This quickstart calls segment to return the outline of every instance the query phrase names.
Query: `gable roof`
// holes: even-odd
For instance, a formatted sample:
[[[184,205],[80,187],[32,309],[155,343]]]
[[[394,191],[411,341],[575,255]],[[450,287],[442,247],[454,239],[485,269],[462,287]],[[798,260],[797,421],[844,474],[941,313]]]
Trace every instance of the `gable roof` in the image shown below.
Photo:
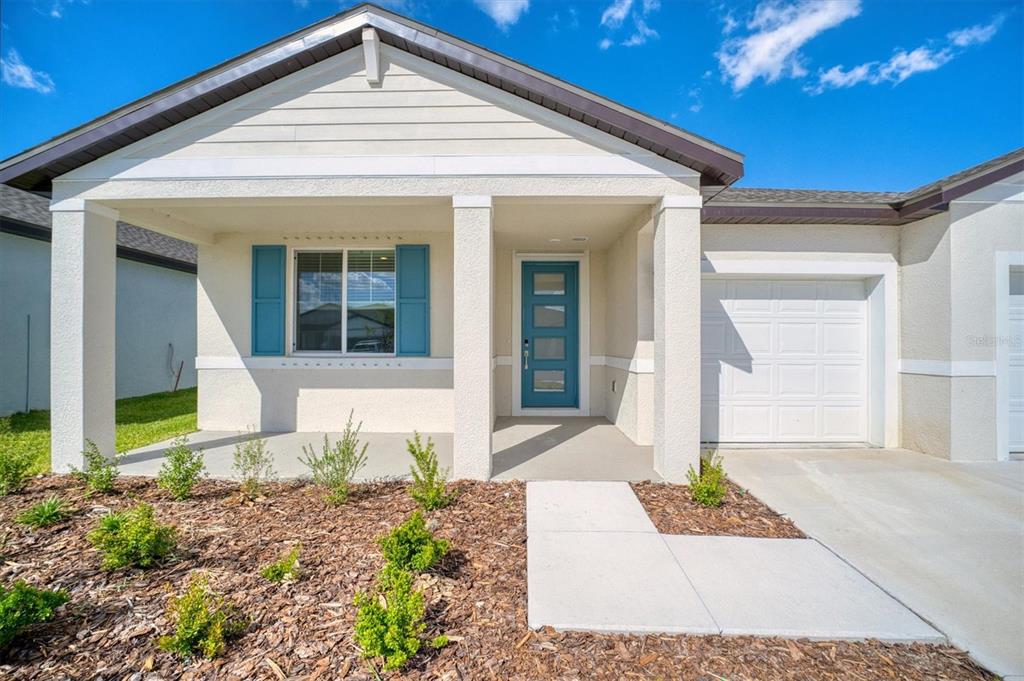
[[[811,224],[816,223],[902,225],[947,210],[950,202],[978,189],[1024,171],[1024,147],[906,192],[866,192],[798,189],[742,188],[728,187],[707,198],[702,214],[702,222],[710,224],[744,223],[749,224]]]
[[[124,258],[196,274],[197,269],[197,250],[196,245],[123,222],[117,222],[117,256]],[[4,232],[47,241],[51,239],[51,214],[48,199],[0,183],[0,232]]]
[[[383,43],[444,66],[545,107],[700,172],[703,185],[728,186],[743,175],[743,155],[694,134],[651,117],[488,50],[373,5],[364,4],[314,24],[120,108],[0,163],[0,182],[31,191],[50,191],[52,179],[123,147],[308,66],[361,45],[363,28],[374,27]]]

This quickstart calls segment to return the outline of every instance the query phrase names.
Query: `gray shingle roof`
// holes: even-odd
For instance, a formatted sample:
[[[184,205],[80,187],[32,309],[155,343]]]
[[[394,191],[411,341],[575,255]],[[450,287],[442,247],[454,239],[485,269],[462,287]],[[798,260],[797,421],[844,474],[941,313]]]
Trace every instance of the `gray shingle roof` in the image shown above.
[[[169,259],[195,266],[197,262],[197,249],[195,245],[139,227],[123,222],[117,222],[117,242],[118,246]],[[47,230],[51,229],[51,215],[49,209],[49,199],[5,185],[0,184],[0,216],[26,223]]]
[[[788,203],[811,204],[888,204],[899,202],[904,196],[898,192],[870,192],[794,189],[748,188],[729,187],[716,194],[711,201],[719,203],[750,203],[783,204]]]

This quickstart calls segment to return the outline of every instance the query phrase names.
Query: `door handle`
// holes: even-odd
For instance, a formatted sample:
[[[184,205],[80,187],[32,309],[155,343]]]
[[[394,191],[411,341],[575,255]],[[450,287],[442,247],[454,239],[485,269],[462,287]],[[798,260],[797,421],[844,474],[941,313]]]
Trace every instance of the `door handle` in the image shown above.
[[[523,367],[524,372],[529,369],[529,340],[524,338],[523,360],[524,358]]]

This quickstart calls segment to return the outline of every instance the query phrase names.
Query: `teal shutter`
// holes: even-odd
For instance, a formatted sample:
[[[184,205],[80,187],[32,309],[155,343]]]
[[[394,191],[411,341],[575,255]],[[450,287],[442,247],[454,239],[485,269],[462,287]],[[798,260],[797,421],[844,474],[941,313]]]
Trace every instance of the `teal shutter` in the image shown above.
[[[252,355],[284,355],[285,335],[285,295],[286,249],[284,245],[253,245],[252,250]]]
[[[429,245],[398,245],[396,249],[397,310],[396,329],[397,341],[396,354],[404,356],[428,356],[430,352],[429,275]]]

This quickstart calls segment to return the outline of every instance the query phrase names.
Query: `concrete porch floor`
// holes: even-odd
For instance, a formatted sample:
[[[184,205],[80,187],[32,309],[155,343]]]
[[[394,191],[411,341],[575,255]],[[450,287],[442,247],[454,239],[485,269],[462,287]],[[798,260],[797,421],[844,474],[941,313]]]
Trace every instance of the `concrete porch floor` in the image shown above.
[[[605,418],[552,418],[505,417],[497,419],[493,436],[493,478],[504,480],[660,480],[652,468],[652,447],[635,445]],[[359,481],[407,477],[411,460],[405,449],[409,433],[360,433],[361,441],[368,443],[367,463],[358,476]],[[261,433],[274,457],[274,468],[280,479],[288,479],[308,475],[308,470],[300,461],[304,446],[312,445],[319,455],[325,433],[320,432]],[[189,446],[203,448],[208,472],[213,478],[232,478],[234,445],[247,439],[247,434],[231,431],[197,431],[189,436]],[[127,452],[121,461],[120,470],[127,475],[153,476],[159,471],[169,440]],[[423,442],[429,436],[434,442],[440,465],[452,469],[452,433],[422,433]],[[340,437],[340,433],[326,433],[332,442]]]

